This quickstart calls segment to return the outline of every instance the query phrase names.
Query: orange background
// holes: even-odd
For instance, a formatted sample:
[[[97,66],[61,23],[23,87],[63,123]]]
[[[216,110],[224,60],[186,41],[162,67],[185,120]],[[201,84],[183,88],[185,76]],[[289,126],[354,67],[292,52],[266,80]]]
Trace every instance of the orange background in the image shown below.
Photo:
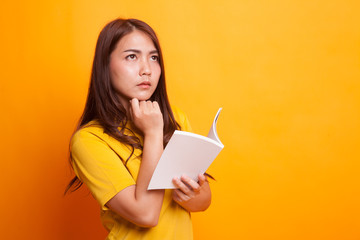
[[[212,183],[213,203],[207,212],[193,214],[195,239],[274,239],[279,240],[324,239],[360,240],[360,145],[360,5],[358,0],[252,1],[178,1],[158,0],[154,1],[84,0],[27,1],[1,2],[0,19],[0,58],[1,155],[1,212],[0,239],[103,239],[106,234],[101,226],[97,204],[85,189],[65,197],[61,196],[71,174],[67,160],[69,139],[82,112],[86,96],[96,39],[102,27],[109,21],[119,16],[139,18],[149,23],[157,31],[164,53],[168,88],[171,102],[187,112],[196,133],[206,135],[218,107],[224,107],[218,123],[218,133],[225,147],[208,171],[218,179]]]

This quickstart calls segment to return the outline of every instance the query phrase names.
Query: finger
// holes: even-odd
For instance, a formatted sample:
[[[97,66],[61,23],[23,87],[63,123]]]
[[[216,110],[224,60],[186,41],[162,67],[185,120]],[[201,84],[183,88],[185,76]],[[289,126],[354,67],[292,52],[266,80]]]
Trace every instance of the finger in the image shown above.
[[[190,196],[194,195],[194,192],[178,178],[174,178],[173,181],[173,182],[175,186],[176,187],[182,192],[186,195]]]
[[[161,110],[160,109],[159,105],[157,101],[153,101],[152,103],[153,107],[157,110]]]
[[[174,191],[179,202],[188,201],[192,198],[191,197],[183,193],[182,191],[175,189]]]
[[[172,180],[173,184],[174,185],[176,189],[180,188],[180,187],[179,183],[180,185],[180,180],[176,177],[175,176]]]
[[[191,188],[194,192],[199,192],[200,190],[200,185],[196,182],[187,176],[185,175],[184,174],[181,178],[182,181]]]
[[[153,110],[153,105],[152,101],[146,101],[146,106],[149,112],[152,112]]]
[[[155,111],[155,112],[163,114],[162,113],[160,107],[158,103],[159,102],[154,101],[153,103],[153,107]]]
[[[146,101],[140,101],[139,103],[140,111],[142,112],[146,111],[147,105],[146,106]]]
[[[205,183],[207,182],[206,176],[203,174],[199,174],[198,177],[199,181],[199,185],[201,186]]]
[[[172,196],[173,200],[175,200],[177,202],[182,202],[183,200],[179,197],[178,192],[178,190],[174,189],[172,192]]]
[[[140,115],[140,111],[139,100],[137,98],[133,98],[131,101],[131,109],[132,113],[134,116],[138,116]]]

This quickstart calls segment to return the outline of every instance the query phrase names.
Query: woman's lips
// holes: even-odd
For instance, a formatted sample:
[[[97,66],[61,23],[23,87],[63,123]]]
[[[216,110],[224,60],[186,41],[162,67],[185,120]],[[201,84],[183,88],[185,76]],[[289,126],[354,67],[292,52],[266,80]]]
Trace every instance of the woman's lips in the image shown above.
[[[151,83],[149,81],[145,81],[137,85],[138,86],[142,88],[146,89],[151,87]]]

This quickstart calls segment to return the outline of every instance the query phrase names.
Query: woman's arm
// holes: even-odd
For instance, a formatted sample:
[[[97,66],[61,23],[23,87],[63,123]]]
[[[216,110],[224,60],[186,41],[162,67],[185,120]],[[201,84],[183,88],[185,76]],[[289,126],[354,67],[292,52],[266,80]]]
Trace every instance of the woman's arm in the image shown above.
[[[106,205],[121,216],[131,222],[143,227],[152,227],[157,225],[163,200],[164,190],[154,190],[148,191],[147,188],[154,170],[163,151],[163,118],[159,106],[157,102],[145,101],[140,102],[136,99],[132,99],[131,104],[130,111],[132,119],[136,127],[144,133],[144,144],[142,158],[137,180],[135,185],[130,186],[117,193],[112,199],[108,201]]]
[[[177,178],[173,178],[173,182],[177,189],[173,190],[173,199],[181,206],[190,212],[205,211],[209,207],[211,203],[211,192],[209,184],[206,177],[202,174],[199,174],[198,179],[199,177],[199,182],[195,182],[190,178],[186,176],[182,176],[181,179]]]

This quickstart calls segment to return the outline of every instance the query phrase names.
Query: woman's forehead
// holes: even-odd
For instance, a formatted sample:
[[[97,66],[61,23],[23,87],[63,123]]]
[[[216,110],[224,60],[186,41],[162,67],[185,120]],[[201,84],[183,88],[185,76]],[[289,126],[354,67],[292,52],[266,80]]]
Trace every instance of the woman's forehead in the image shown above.
[[[143,32],[138,30],[135,30],[130,33],[126,35],[122,38],[119,41],[116,48],[120,49],[124,51],[131,49],[134,50],[148,52],[152,52],[157,50],[155,45],[152,40],[147,34]]]

